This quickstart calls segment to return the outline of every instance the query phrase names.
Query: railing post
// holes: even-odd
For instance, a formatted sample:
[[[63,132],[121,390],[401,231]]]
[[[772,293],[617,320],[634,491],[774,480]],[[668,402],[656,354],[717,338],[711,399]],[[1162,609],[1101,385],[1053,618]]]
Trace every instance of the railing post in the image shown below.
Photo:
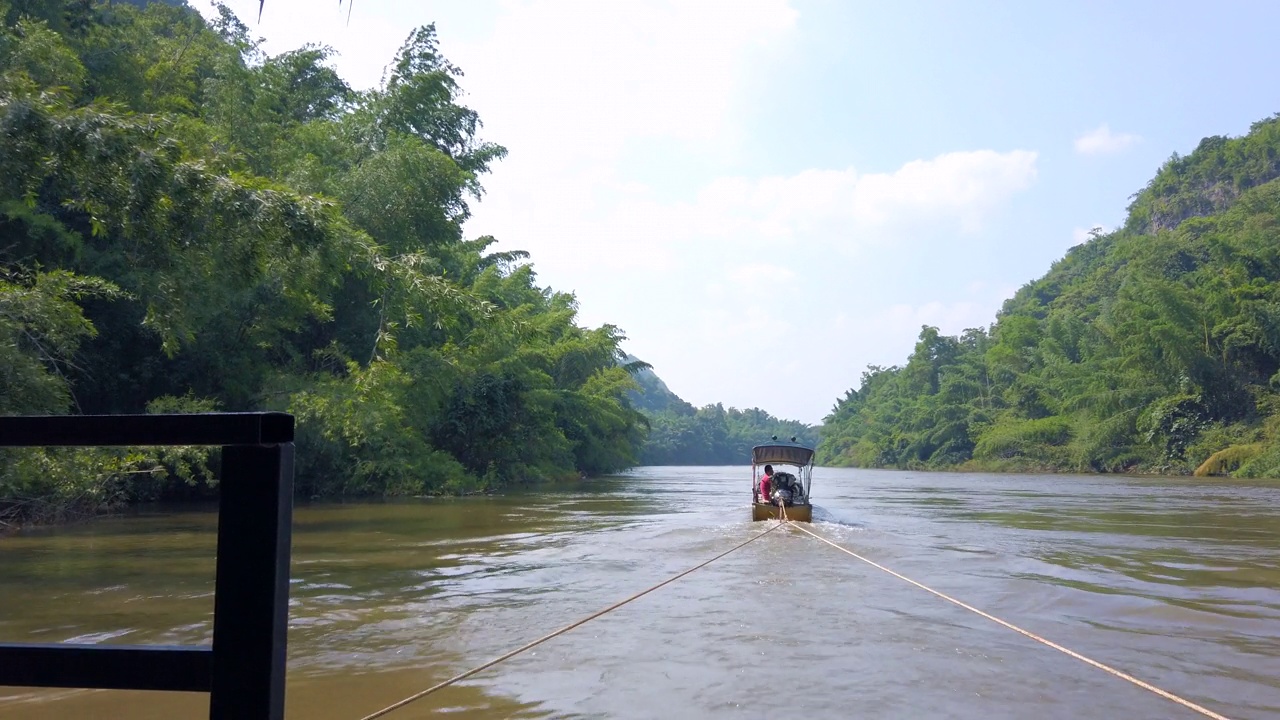
[[[284,412],[99,416],[0,416],[0,447],[222,446],[222,457],[212,646],[123,646],[60,644],[0,643],[0,686],[63,687],[169,691],[210,691],[210,720],[284,720],[295,419]]]
[[[283,720],[284,714],[293,468],[293,443],[259,446],[233,445],[223,446],[218,525],[210,720]]]

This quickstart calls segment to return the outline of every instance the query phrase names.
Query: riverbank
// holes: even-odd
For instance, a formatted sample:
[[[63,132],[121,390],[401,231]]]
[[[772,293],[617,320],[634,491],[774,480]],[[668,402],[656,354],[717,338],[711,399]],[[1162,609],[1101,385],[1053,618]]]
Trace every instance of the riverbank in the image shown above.
[[[1182,466],[1163,465],[1159,466],[1135,465],[1109,471],[1086,470],[1047,463],[1033,461],[1023,458],[1002,459],[970,459],[954,465],[938,466],[922,464],[909,464],[905,467],[873,466],[864,469],[928,472],[1016,474],[1122,476],[1142,476],[1146,477],[1232,479],[1230,474],[1196,475],[1192,469]],[[859,466],[832,464],[824,467],[855,469]]]
[[[161,507],[171,511],[186,509],[196,510],[217,509],[217,486],[200,485],[187,487],[183,493],[131,501],[119,499],[95,505],[78,504],[70,506],[46,499],[0,500],[0,539],[28,529],[73,525],[101,519],[127,516],[139,510]],[[566,473],[559,477],[492,487],[453,489],[440,488],[431,492],[400,495],[317,495],[295,494],[295,504],[299,506],[316,503],[325,504],[370,504],[395,503],[409,500],[491,498],[506,495],[519,495],[531,492],[563,492],[581,489],[599,478],[581,473]]]

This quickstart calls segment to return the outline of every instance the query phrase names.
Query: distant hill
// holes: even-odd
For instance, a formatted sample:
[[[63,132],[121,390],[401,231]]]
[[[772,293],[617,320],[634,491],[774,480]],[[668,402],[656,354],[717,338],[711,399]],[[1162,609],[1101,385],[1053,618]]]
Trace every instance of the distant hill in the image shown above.
[[[782,438],[796,437],[797,441],[813,446],[818,443],[818,428],[796,421],[779,419],[759,408],[744,409],[726,408],[719,403],[697,408],[674,394],[651,368],[634,374],[643,391],[629,393],[631,404],[648,418],[650,428],[647,440],[640,449],[640,463],[646,465],[735,465],[749,463],[750,448],[775,436]],[[636,361],[635,357],[628,356],[627,362]]]
[[[669,411],[678,415],[693,415],[696,410],[694,406],[675,395],[652,369],[644,369],[632,375],[641,386],[642,392],[630,392],[628,397],[633,407],[645,414],[650,415]],[[635,362],[637,358],[627,355],[625,362]]]

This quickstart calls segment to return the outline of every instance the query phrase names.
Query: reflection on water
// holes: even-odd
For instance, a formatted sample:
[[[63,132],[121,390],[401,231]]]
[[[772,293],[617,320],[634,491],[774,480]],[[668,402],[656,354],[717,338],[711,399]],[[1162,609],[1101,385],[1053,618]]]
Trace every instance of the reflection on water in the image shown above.
[[[780,531],[616,612],[388,717],[417,719],[445,711],[456,717],[850,717],[1017,717],[1194,717],[1185,710],[943,602],[795,532]],[[815,530],[900,572],[1234,718],[1280,717],[1280,486],[1256,483],[1061,476],[992,476],[819,469],[815,474]],[[750,537],[763,527],[749,522],[747,474],[740,468],[643,468],[622,477],[503,497],[300,506],[294,518],[288,717],[345,720],[369,713],[666,578]],[[215,516],[210,512],[153,512],[0,539],[0,642],[208,643],[210,634]],[[207,698],[198,694],[0,689],[3,718],[182,718],[206,715]]]

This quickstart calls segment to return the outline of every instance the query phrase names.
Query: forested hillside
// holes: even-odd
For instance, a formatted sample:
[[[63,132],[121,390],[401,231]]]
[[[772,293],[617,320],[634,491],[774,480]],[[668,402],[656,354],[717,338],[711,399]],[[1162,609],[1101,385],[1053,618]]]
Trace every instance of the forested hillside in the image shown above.
[[[957,337],[941,336],[935,328],[924,327],[914,352],[903,366],[868,369],[827,418],[819,457],[824,462],[862,466],[1011,468],[1278,476],[1280,468],[1280,190],[1280,118],[1257,122],[1246,137],[1207,137],[1188,157],[1173,156],[1132,202],[1125,227],[1112,233],[1097,233],[1008,300],[990,329],[972,329]]]
[[[480,180],[506,150],[482,138],[480,118],[460,102],[462,72],[439,54],[433,26],[418,28],[388,61],[384,85],[366,92],[352,90],[328,65],[329,50],[316,46],[267,57],[246,27],[223,6],[212,24],[181,3],[113,3],[0,0],[0,401],[2,414],[275,409],[297,414],[299,491],[308,495],[467,492],[545,478],[611,471],[634,464],[644,425],[625,394],[636,387],[620,357],[618,327],[581,328],[573,296],[540,286],[523,252],[492,252],[493,237],[466,238],[460,227],[483,190]],[[0,456],[0,518],[37,517],[172,494],[207,478],[201,453],[133,451],[8,452]]]
[[[739,465],[750,462],[750,447],[767,441],[773,436],[783,439],[794,438],[813,447],[818,441],[817,428],[795,421],[779,419],[758,408],[740,410],[717,404],[696,408],[673,393],[651,369],[645,368],[635,374],[641,389],[631,392],[631,402],[646,416],[650,430],[640,452],[640,463],[646,465]]]

